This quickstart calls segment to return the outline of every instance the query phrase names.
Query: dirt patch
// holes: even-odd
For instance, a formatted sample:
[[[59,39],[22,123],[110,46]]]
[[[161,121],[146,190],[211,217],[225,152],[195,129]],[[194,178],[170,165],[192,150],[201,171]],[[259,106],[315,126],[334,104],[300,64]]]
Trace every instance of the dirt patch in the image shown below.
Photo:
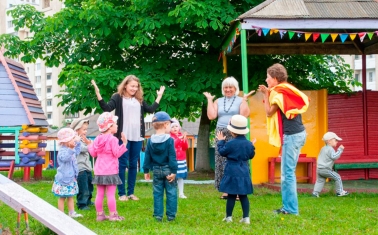
[[[186,179],[193,180],[214,180],[215,175],[214,171],[193,171],[188,173],[188,178]]]

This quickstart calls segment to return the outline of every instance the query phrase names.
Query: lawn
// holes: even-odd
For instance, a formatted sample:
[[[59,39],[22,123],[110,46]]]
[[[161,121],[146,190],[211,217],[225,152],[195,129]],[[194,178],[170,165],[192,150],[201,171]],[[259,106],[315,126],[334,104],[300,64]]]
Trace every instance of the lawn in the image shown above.
[[[240,203],[236,204],[233,216],[234,222],[227,224],[221,221],[225,216],[225,207],[226,201],[219,199],[220,194],[214,190],[213,185],[185,185],[185,193],[189,199],[179,199],[177,219],[173,222],[156,222],[152,217],[153,210],[152,189],[151,184],[138,182],[136,188],[136,195],[140,197],[140,201],[116,202],[119,214],[126,217],[126,221],[118,222],[96,222],[95,208],[89,211],[79,211],[85,216],[76,220],[98,234],[203,234],[341,234],[378,234],[377,220],[378,216],[378,194],[354,193],[347,197],[338,198],[331,194],[322,194],[321,198],[314,198],[307,194],[299,194],[300,216],[284,215],[276,215],[271,211],[280,207],[281,198],[279,193],[260,187],[255,187],[255,194],[249,196],[251,206],[250,211],[251,225],[239,224],[242,213]],[[20,183],[26,188],[53,205],[57,206],[57,198],[50,192],[54,171],[44,171],[44,180],[38,182]],[[16,213],[9,207],[0,201],[0,224],[5,228],[9,228],[15,235]],[[29,234],[54,234],[33,218],[29,218],[30,230]],[[26,226],[21,222],[21,234]],[[19,172],[16,172],[16,178],[21,177]],[[143,176],[138,174],[139,179]]]

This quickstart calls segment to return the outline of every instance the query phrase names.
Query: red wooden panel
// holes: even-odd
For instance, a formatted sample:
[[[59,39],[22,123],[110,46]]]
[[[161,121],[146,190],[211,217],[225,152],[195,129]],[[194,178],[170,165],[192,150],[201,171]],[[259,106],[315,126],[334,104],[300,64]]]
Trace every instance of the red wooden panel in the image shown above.
[[[374,154],[378,155],[378,105],[377,107],[378,101],[378,92],[376,91],[367,91],[367,116],[368,122],[367,120],[368,126],[367,132],[368,134],[368,154],[370,155]]]
[[[368,178],[371,179],[378,179],[378,169],[368,169]]]
[[[339,170],[337,171],[340,175],[343,181],[344,180],[356,180],[365,179],[365,170],[367,169],[347,169],[343,170]]]
[[[345,146],[345,150],[341,158],[344,159],[354,159],[358,156],[364,156],[364,144],[363,115],[363,107],[362,92],[356,92],[355,95],[350,96],[344,95],[328,95],[328,127],[329,131],[333,131],[343,139],[340,143]]]

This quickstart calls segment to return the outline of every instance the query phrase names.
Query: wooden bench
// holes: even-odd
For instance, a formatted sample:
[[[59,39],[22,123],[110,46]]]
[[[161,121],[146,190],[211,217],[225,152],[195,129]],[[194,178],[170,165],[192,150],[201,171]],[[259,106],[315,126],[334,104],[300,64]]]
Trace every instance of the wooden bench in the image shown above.
[[[84,226],[77,221],[71,218],[67,215],[37,196],[16,183],[7,178],[0,174],[0,200],[12,208],[19,213],[27,213],[43,224],[57,234],[84,235],[91,235],[95,233]]]
[[[378,159],[377,159],[358,158],[354,159],[340,159],[336,161],[334,165],[334,169],[336,172],[340,170],[357,169],[364,169],[364,176],[363,176],[365,180],[369,179],[369,169],[371,169],[378,168]]]
[[[298,163],[303,163],[307,164],[307,176],[296,176],[297,180],[299,180],[306,179],[308,183],[315,184],[316,178],[316,171],[317,163],[316,165],[317,159],[314,157],[299,157],[298,159]],[[277,163],[281,163],[281,157],[269,157],[268,160],[268,179],[271,184],[275,183],[275,179],[279,179],[282,177],[275,177],[275,164]]]

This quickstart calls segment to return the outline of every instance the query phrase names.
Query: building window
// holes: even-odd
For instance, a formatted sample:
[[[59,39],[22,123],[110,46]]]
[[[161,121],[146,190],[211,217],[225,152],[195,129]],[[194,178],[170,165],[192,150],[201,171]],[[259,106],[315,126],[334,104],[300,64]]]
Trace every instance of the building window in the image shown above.
[[[36,69],[37,71],[41,69],[41,65],[42,64],[38,63],[34,66],[36,66]]]
[[[50,6],[50,0],[44,0],[43,4],[43,8],[51,7]]]
[[[79,118],[79,113],[73,113],[75,114],[70,114],[66,115],[66,119],[77,118]]]
[[[52,113],[48,113],[47,115],[47,119],[52,119]]]
[[[7,24],[8,28],[12,28],[13,27],[13,23],[11,19],[10,21],[7,21]]]
[[[367,73],[370,74],[368,76],[368,80],[369,82],[373,82],[374,80],[373,72],[371,72]]]
[[[355,55],[355,60],[359,60],[360,59],[359,55]]]
[[[41,88],[36,88],[35,91],[37,96],[40,96],[41,94]]]
[[[51,80],[51,74],[46,74],[46,80]]]
[[[41,76],[35,76],[35,81],[36,83],[40,83],[41,81]]]
[[[359,75],[360,74],[355,74],[355,80],[356,82],[360,82]]]
[[[47,93],[51,93],[51,87],[47,87],[46,92]]]
[[[46,103],[48,103],[46,105],[48,106],[52,106],[52,100],[51,99],[47,99]]]

